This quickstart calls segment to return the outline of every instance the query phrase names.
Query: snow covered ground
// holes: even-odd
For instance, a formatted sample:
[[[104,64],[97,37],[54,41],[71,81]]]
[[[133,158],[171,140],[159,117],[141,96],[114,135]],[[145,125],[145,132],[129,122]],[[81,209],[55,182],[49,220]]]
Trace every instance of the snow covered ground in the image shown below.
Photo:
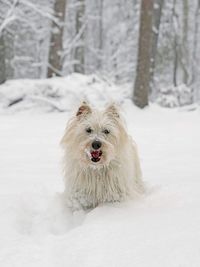
[[[33,109],[38,112],[57,111],[69,111],[83,99],[93,103],[97,103],[102,105],[113,100],[121,103],[131,95],[130,85],[117,86],[109,81],[101,79],[94,75],[90,75],[88,76],[75,73],[71,75],[63,78],[57,77],[50,79],[30,80],[32,79],[18,80],[10,80],[0,86],[0,112],[10,106],[5,112],[13,113],[26,110],[28,111]],[[12,104],[17,102],[17,105]]]
[[[69,116],[69,112],[58,113],[24,112],[8,114],[4,111],[0,116],[0,267],[50,267],[148,267],[200,267],[200,110],[190,111],[163,109],[153,105],[142,111],[134,107],[129,100],[123,100],[123,107],[129,131],[138,144],[144,178],[148,187],[148,192],[143,198],[136,201],[118,204],[109,204],[98,207],[89,212],[78,212],[71,214],[64,206],[59,194],[63,189],[61,166],[62,151],[60,150],[59,143]]]

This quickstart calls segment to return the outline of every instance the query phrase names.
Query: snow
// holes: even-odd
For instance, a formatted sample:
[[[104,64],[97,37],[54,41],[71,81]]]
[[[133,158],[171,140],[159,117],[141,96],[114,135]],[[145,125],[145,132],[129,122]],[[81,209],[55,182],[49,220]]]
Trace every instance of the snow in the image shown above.
[[[76,75],[76,79],[71,77],[65,84],[66,88],[70,88],[71,96],[68,108],[70,112],[55,113],[46,113],[36,105],[29,108],[29,112],[22,111],[28,103],[22,102],[12,107],[1,110],[0,121],[0,241],[0,266],[5,267],[46,267],[99,267],[103,266],[116,267],[130,267],[134,266],[143,267],[151,266],[158,267],[192,267],[200,266],[200,170],[199,166],[200,152],[200,137],[199,109],[188,111],[180,109],[165,109],[152,104],[144,110],[140,110],[133,106],[130,100],[121,95],[122,106],[127,122],[128,130],[138,144],[143,172],[144,179],[148,188],[145,196],[138,200],[115,204],[105,204],[87,212],[80,211],[73,214],[66,208],[60,193],[64,189],[61,170],[62,152],[59,145],[66,123],[75,102],[85,95],[94,103],[102,105],[107,101],[106,92],[108,85],[100,89],[102,83],[95,84],[86,82],[87,78],[79,79]],[[5,104],[15,91],[19,96],[20,90],[9,89],[8,94],[0,90],[0,94],[4,93],[1,101]],[[120,93],[112,84],[109,98],[117,99],[120,103]],[[12,81],[12,88],[18,88],[27,81]],[[28,90],[38,85],[39,81],[29,81]],[[56,78],[51,80],[58,88],[64,81],[56,82]],[[73,86],[76,87],[76,93],[72,94]],[[40,83],[46,84],[47,80]],[[98,90],[94,91],[94,85]],[[75,80],[80,81],[78,85]]]
[[[189,105],[193,105],[191,104],[195,102],[193,100],[192,93],[193,89],[191,87],[187,87],[185,84],[181,84],[177,86],[173,86],[162,88],[160,88],[156,101],[159,104],[164,107],[171,107],[169,108],[184,106]]]
[[[0,86],[0,112],[5,109],[14,101],[22,98],[24,100],[9,108],[6,112],[13,113],[26,110],[34,110],[39,112],[44,111],[52,111],[56,110],[63,111],[70,111],[84,99],[88,101],[101,103],[103,105],[111,101],[123,102],[122,101],[130,96],[130,86],[117,86],[106,80],[103,80],[94,75],[87,76],[75,73],[67,77],[37,80],[26,79],[22,80],[10,80]]]

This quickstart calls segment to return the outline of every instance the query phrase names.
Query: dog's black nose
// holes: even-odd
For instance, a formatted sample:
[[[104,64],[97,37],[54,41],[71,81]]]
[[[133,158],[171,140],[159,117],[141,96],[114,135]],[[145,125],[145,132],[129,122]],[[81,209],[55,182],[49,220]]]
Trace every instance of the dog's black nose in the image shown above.
[[[100,141],[95,140],[94,142],[93,140],[92,147],[94,149],[99,149],[101,146],[102,145]]]

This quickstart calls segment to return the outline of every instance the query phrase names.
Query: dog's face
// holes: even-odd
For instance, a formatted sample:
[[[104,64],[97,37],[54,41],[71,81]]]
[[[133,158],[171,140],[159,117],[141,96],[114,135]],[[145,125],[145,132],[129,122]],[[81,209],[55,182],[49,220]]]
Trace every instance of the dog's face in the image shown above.
[[[69,123],[64,136],[62,142],[68,154],[67,156],[72,158],[72,160],[76,160],[80,163],[87,166],[99,167],[110,164],[110,162],[118,157],[120,148],[123,144],[124,138],[127,138],[126,132],[125,130],[117,108],[113,105],[109,106],[106,110],[99,112],[101,111],[94,110],[89,106],[84,103],[79,107],[75,117],[71,119]]]

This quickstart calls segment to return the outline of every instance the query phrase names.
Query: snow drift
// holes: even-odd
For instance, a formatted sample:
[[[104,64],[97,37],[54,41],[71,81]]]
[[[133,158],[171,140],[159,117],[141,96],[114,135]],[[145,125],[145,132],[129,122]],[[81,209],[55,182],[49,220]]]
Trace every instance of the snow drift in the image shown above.
[[[12,113],[14,112],[26,110],[51,111],[58,111],[62,112],[71,110],[75,103],[77,104],[84,99],[93,102],[103,104],[113,101],[122,102],[131,95],[130,89],[127,85],[123,86],[117,86],[106,80],[99,79],[96,75],[87,76],[79,74],[74,74],[67,77],[61,78],[55,78],[40,80],[10,80],[0,86],[0,108]]]
[[[127,202],[116,204],[105,204],[87,212],[77,212],[73,214],[66,208],[60,194],[64,188],[62,179],[61,166],[62,154],[59,147],[59,143],[69,116],[69,112],[43,113],[52,108],[49,104],[39,107],[38,101],[34,109],[38,112],[24,112],[24,108],[30,109],[35,104],[28,98],[29,95],[43,97],[38,88],[39,84],[43,87],[49,81],[13,81],[1,86],[0,95],[3,103],[0,118],[0,253],[0,266],[5,267],[44,267],[48,266],[57,267],[98,267],[102,266],[117,267],[148,266],[161,267],[188,267],[200,265],[200,171],[199,167],[200,151],[200,137],[199,110],[188,112],[181,110],[162,109],[156,106],[151,106],[142,111],[134,107],[127,97],[129,93],[124,89],[122,97],[117,88],[112,85],[108,88],[98,81],[93,83],[91,78],[80,79],[75,75],[73,79],[68,77],[70,83],[65,83],[65,79],[52,79],[51,85],[55,96],[54,88],[61,88],[57,97],[46,96],[64,110],[70,110],[76,101],[85,96],[93,103],[98,103],[102,106],[109,98],[107,94],[116,100],[123,100],[122,104],[127,121],[128,130],[138,144],[143,172],[144,179],[148,187],[148,193],[141,199],[134,202]],[[17,104],[4,109],[12,99],[22,97],[27,98]],[[81,89],[76,88],[77,80]],[[29,92],[20,90],[26,87]],[[64,87],[70,88],[69,92]]]

